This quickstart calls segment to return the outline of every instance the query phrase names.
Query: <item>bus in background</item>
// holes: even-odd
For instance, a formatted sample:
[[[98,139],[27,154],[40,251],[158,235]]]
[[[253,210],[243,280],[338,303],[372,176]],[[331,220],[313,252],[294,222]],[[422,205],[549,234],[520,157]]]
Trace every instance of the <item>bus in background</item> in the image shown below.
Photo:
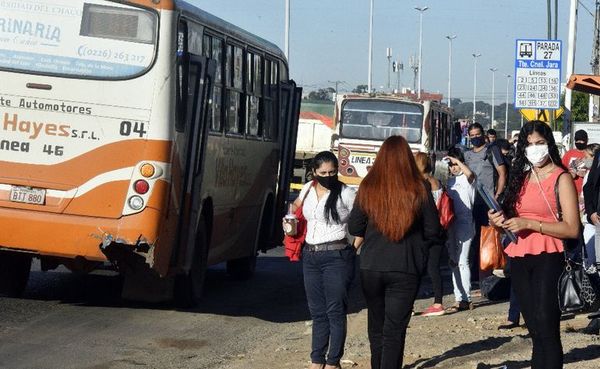
[[[42,270],[51,270],[62,264],[72,270],[88,272],[108,261],[124,276],[123,297],[157,302],[175,297],[182,306],[196,303],[201,296],[207,265],[226,262],[229,273],[244,278],[253,274],[257,252],[280,240],[279,221],[284,212],[292,169],[301,90],[289,79],[287,62],[279,47],[180,0],[55,0],[51,1],[25,0],[0,4],[0,229],[0,295],[19,296],[26,286],[32,258],[40,258]]]
[[[447,174],[447,167],[439,160],[444,156],[448,148],[454,144],[453,134],[452,111],[447,106],[436,101],[417,101],[403,97],[391,95],[340,95],[336,101],[335,112],[336,133],[333,138],[333,148],[337,153],[339,161],[339,176],[342,181],[350,185],[358,185],[373,164],[377,152],[380,146],[387,137],[394,135],[399,135],[406,138],[413,152],[424,152],[429,154],[436,168],[436,175],[444,180]]]

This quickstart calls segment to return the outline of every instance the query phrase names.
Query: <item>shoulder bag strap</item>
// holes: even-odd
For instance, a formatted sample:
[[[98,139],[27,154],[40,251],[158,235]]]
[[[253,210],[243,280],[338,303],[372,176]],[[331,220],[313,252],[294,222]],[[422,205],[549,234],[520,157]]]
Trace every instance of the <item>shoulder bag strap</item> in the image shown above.
[[[559,181],[561,176],[567,172],[564,171],[559,174],[555,183],[554,188],[555,195],[557,207],[558,219],[560,221],[562,221],[562,209],[560,204],[559,185]],[[569,263],[572,261],[568,258],[566,251],[567,251],[566,245],[563,240],[563,252],[565,259],[566,262]],[[582,257],[585,257],[586,254],[585,245],[582,245]]]
[[[306,199],[310,191],[313,186],[312,182],[311,185],[309,187],[301,200],[300,206],[302,207],[304,202]]]

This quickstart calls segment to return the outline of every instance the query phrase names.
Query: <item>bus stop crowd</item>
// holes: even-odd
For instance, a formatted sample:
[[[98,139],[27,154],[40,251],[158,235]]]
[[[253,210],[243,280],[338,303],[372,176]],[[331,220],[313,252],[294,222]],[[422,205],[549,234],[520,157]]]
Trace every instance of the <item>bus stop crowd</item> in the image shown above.
[[[302,239],[295,244],[300,248],[307,301],[312,320],[311,369],[339,369],[347,332],[348,289],[355,275],[355,260],[358,254],[360,283],[367,307],[371,365],[373,369],[401,369],[408,324],[414,314],[413,307],[423,276],[429,273],[434,293],[434,303],[419,315],[426,317],[441,316],[475,308],[472,299],[478,295],[487,295],[509,278],[511,283],[505,298],[511,297],[507,321],[497,329],[510,329],[519,326],[521,314],[533,344],[531,368],[563,368],[563,350],[560,335],[561,310],[558,303],[557,286],[567,258],[581,263],[596,295],[600,296],[599,262],[595,242],[600,224],[598,195],[600,191],[600,144],[589,142],[585,130],[574,133],[574,148],[561,155],[549,125],[540,121],[530,121],[509,140],[496,137],[495,130],[486,130],[478,123],[472,123],[467,129],[470,146],[458,145],[451,147],[443,161],[447,164],[448,180],[443,184],[433,174],[433,166],[427,153],[413,153],[403,136],[391,136],[384,141],[377,155],[377,159],[356,190],[338,180],[338,159],[329,151],[318,153],[311,163],[312,180],[305,184],[290,209],[305,225],[299,235],[286,233],[286,241]],[[488,226],[503,234],[502,243],[508,261],[505,267],[489,271],[480,270],[479,250],[482,227]],[[439,268],[446,252],[452,278],[454,305],[443,306],[443,279]],[[592,312],[586,332],[598,334],[598,312]],[[444,218],[446,204],[452,204],[452,222]],[[491,208],[487,194],[494,198],[500,208]]]

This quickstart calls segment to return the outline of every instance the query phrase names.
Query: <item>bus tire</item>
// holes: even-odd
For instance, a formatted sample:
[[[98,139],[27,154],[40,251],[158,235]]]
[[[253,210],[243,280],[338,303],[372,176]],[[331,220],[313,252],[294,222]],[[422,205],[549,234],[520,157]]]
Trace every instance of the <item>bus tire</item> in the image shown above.
[[[0,296],[11,297],[20,297],[23,293],[26,287],[29,278],[32,260],[32,256],[28,254],[8,251],[0,251]]]
[[[176,305],[183,308],[187,308],[197,306],[201,301],[203,293],[206,276],[208,255],[208,245],[205,220],[202,218],[199,225],[199,229],[193,255],[192,263],[188,272],[177,275],[175,279],[175,286],[174,295]]]

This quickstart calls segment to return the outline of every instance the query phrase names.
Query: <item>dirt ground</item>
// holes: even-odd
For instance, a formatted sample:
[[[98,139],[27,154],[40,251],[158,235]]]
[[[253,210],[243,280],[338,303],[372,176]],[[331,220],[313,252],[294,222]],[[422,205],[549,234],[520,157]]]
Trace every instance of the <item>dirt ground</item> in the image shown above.
[[[481,298],[474,298],[476,309],[437,317],[420,317],[419,313],[432,303],[426,279],[419,297],[415,304],[416,315],[411,319],[407,336],[404,360],[404,368],[475,368],[479,369],[506,368],[530,368],[529,360],[531,353],[531,342],[524,326],[508,331],[500,331],[496,328],[505,322],[509,302],[491,302]],[[283,327],[258,349],[239,358],[234,358],[222,367],[235,369],[250,368],[307,368],[309,364],[311,326],[309,321],[288,324]],[[565,355],[565,368],[592,369],[600,368],[600,336],[584,334],[580,332],[589,322],[585,313],[561,322],[562,341]],[[360,292],[354,289],[352,293],[354,300],[348,319],[348,333],[345,353],[342,363],[342,368],[370,368],[370,357],[367,333],[367,311],[360,297]],[[452,296],[446,293],[443,304],[450,305],[453,301]]]
[[[114,275],[100,271],[86,276],[75,275],[64,270],[41,272],[36,264],[24,296],[20,299],[0,298],[0,369],[302,369],[308,367],[311,335],[310,319],[303,287],[301,263],[290,263],[283,255],[283,250],[279,248],[260,256],[255,277],[246,281],[237,281],[228,277],[223,266],[210,268],[203,303],[193,310],[178,310],[169,305],[161,306],[138,304],[121,300],[119,296],[119,279]],[[492,303],[479,299],[474,310],[438,317],[413,316],[408,331],[405,354],[405,368],[528,368],[531,348],[526,329],[520,328],[506,332],[497,330],[497,326],[505,322],[508,302]],[[343,368],[369,369],[370,361],[367,334],[367,311],[359,286],[359,280],[355,280],[350,296],[349,325]],[[584,313],[562,323],[566,368],[588,369],[600,367],[600,336],[587,335],[577,332],[589,323]],[[432,301],[430,284],[425,278],[414,311],[423,311]],[[452,300],[448,270],[444,269],[442,275],[445,282],[445,304],[450,305]]]

